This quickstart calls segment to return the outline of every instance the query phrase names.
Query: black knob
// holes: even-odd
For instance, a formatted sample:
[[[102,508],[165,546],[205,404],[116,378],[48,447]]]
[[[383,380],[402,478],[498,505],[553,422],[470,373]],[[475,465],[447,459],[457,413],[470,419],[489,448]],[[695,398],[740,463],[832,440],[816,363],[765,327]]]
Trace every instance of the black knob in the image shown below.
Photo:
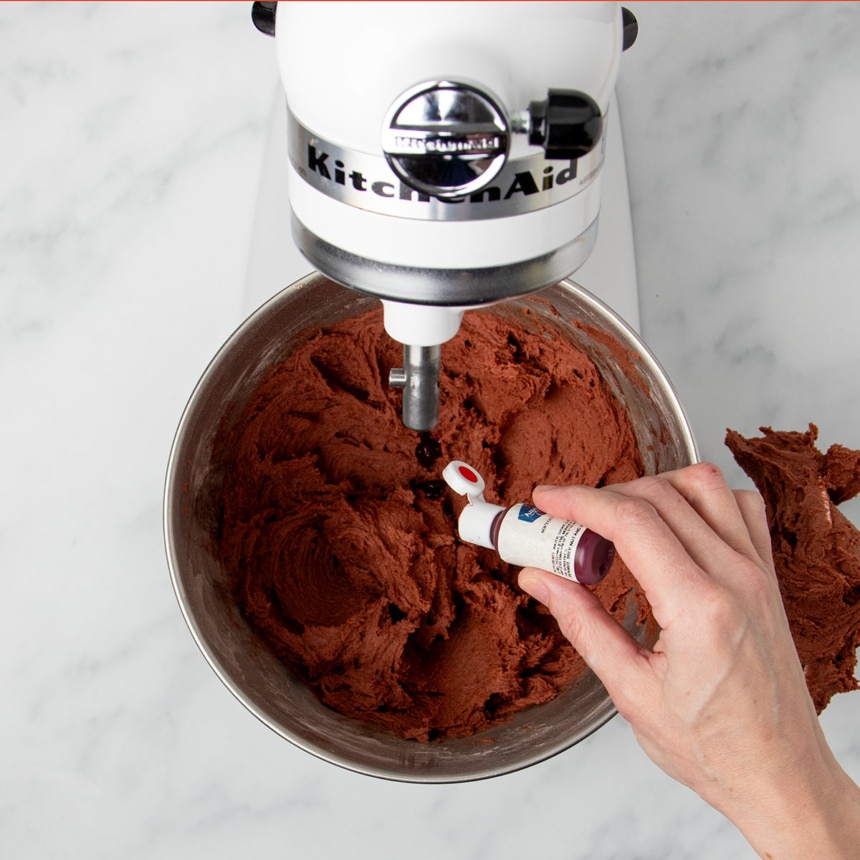
[[[271,36],[275,35],[276,12],[277,2],[253,2],[251,15],[252,21],[257,29],[264,34]]]
[[[623,35],[622,50],[625,51],[634,44],[638,35],[639,27],[638,22],[635,16],[629,9],[622,7],[622,21]]]
[[[576,159],[587,154],[598,144],[603,130],[603,119],[598,105],[590,96],[578,91],[550,89],[546,101],[531,102],[529,109],[530,121],[529,144],[543,146],[547,159]]]

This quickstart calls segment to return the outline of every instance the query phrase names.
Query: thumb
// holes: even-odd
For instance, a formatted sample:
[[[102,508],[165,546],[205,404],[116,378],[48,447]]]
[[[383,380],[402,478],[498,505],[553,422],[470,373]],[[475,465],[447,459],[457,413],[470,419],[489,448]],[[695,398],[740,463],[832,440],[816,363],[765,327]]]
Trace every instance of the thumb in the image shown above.
[[[526,567],[519,573],[519,585],[526,592],[547,607],[556,620],[561,631],[603,683],[615,701],[615,691],[622,692],[625,684],[632,682],[631,673],[635,673],[643,657],[642,648],[630,635],[604,608],[594,593],[582,585],[539,569]]]

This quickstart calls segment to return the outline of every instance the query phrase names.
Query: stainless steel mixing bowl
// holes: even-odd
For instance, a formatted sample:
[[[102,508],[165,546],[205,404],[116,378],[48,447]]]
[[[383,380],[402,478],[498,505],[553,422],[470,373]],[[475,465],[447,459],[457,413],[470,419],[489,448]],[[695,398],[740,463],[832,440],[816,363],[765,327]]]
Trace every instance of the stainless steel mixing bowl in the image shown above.
[[[297,746],[328,761],[364,774],[411,782],[461,782],[504,774],[539,762],[577,743],[608,721],[616,711],[598,679],[589,671],[553,701],[526,709],[507,722],[470,737],[422,744],[373,729],[328,708],[281,662],[272,655],[242,617],[230,595],[216,551],[217,501],[221,487],[223,453],[217,449],[220,433],[238,414],[260,378],[316,329],[377,306],[377,300],[339,287],[316,273],[282,291],[247,319],[223,346],[203,374],[183,413],[170,456],[165,490],[164,523],[169,568],[180,607],[199,648],[228,689],[262,722]],[[517,299],[493,308],[495,313],[523,318],[519,310],[526,302],[533,313],[551,318],[593,361],[630,414],[647,474],[689,465],[697,459],[694,439],[679,401],[662,369],[638,336],[607,307],[571,281],[565,281],[532,298]],[[650,645],[655,630],[637,629],[633,606],[626,626],[642,641]],[[613,340],[625,347],[620,353],[610,345]]]

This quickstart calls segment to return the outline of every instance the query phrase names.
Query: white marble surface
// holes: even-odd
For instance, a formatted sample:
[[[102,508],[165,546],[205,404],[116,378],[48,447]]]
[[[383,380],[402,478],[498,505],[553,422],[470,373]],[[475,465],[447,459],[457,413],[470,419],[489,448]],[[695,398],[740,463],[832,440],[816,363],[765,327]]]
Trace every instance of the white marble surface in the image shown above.
[[[526,772],[471,785],[423,787],[388,783],[348,773],[301,753],[253,719],[220,684],[197,650],[175,606],[160,536],[162,480],[172,436],[185,401],[207,361],[241,317],[242,294],[275,73],[272,45],[249,24],[249,4],[0,4],[0,483],[0,571],[4,586],[0,632],[0,856],[7,858],[228,858],[233,856],[471,858],[741,858],[753,855],[729,824],[648,762],[620,717],[571,751]],[[818,422],[823,440],[860,448],[860,386],[857,382],[860,250],[860,7],[856,4],[631,4],[641,23],[640,40],[624,57],[619,87],[632,202],[643,334],[681,392],[704,455],[745,483],[721,442],[727,425],[750,435],[763,423],[790,430]],[[837,697],[821,718],[830,742],[854,779],[860,779],[860,692]]]

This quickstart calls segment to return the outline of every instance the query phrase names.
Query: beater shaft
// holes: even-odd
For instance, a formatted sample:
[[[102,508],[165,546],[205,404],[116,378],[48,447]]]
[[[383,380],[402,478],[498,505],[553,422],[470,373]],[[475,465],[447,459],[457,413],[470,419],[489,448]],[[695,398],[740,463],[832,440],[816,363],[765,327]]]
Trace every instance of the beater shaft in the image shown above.
[[[389,376],[389,384],[403,389],[402,419],[405,426],[418,431],[430,430],[437,424],[439,416],[439,377],[441,362],[441,345],[421,346],[403,344],[403,367],[391,369]]]

